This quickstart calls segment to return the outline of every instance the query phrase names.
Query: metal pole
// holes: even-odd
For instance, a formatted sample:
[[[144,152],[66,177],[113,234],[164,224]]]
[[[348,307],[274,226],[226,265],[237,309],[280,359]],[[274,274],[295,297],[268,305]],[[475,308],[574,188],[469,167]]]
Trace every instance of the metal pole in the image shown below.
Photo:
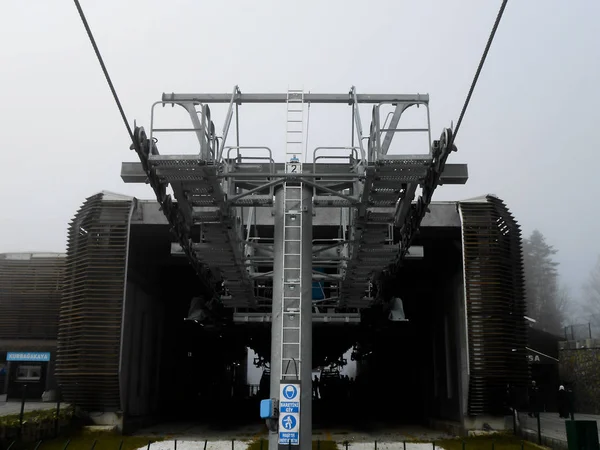
[[[301,390],[301,411],[300,415],[301,421],[300,437],[301,449],[306,450],[312,450],[312,267],[313,212],[312,205],[313,190],[305,185],[303,191],[303,210],[302,249],[302,290],[301,313],[302,320],[301,327]]]
[[[591,323],[588,323],[589,334],[589,338],[592,339],[592,334]]]
[[[240,145],[239,124],[239,103],[236,103],[236,107],[235,111],[236,117],[236,145],[239,149]]]
[[[541,424],[540,415],[539,411],[537,412],[536,413],[537,424],[538,438],[538,445],[541,445],[542,443]]]
[[[351,142],[351,146],[354,147],[354,143],[355,135],[354,137],[355,131],[355,116],[354,107],[352,107],[352,117],[351,122],[352,126],[351,137],[352,135]]]
[[[22,398],[20,411],[19,422],[20,423],[19,428],[19,435],[21,438],[22,434],[23,420],[24,413],[24,409],[26,398],[26,396],[27,384],[24,384],[22,390]]]
[[[270,398],[275,399],[279,398],[279,394],[281,374],[281,345],[282,335],[281,330],[283,317],[282,312],[283,290],[283,268],[281,264],[276,262],[283,260],[283,246],[284,220],[283,189],[279,186],[275,191],[275,196],[274,213],[275,217],[274,226],[274,257],[273,278],[272,312],[271,331],[271,350],[270,373]],[[278,431],[275,426],[269,433],[269,450],[276,450],[278,447]]]

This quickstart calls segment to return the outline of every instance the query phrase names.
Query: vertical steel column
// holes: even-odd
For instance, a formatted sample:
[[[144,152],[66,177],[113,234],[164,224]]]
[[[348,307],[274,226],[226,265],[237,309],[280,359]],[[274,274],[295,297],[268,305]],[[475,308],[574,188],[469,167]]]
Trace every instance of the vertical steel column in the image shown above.
[[[271,347],[270,370],[270,399],[279,399],[282,360],[281,362],[282,323],[283,317],[282,311],[283,301],[283,267],[281,263],[283,256],[284,214],[284,206],[283,204],[284,194],[282,186],[275,189],[274,218],[274,243],[273,248],[274,254],[273,277],[272,312],[271,329]],[[269,450],[276,450],[278,447],[278,429],[269,431]]]
[[[302,228],[300,237],[302,249],[302,272],[300,312],[300,348],[299,375],[301,391],[300,406],[300,449],[305,450],[310,450],[312,446],[312,188],[303,187],[302,192],[303,199]],[[280,391],[280,382],[284,375],[295,374],[296,368],[293,363],[288,365],[288,360],[282,365],[282,343],[283,337],[282,332],[284,315],[283,310],[284,276],[282,263],[284,250],[284,190],[280,188],[275,191],[274,252],[273,291],[272,314],[271,361],[270,397],[279,399]],[[278,431],[269,433],[269,449],[274,450],[278,448]],[[287,377],[291,382],[293,378]]]
[[[313,197],[313,190],[309,187],[304,187],[302,192],[304,209],[303,213],[302,246],[302,297],[301,308],[302,312],[301,333],[301,357],[302,361],[301,372],[301,420],[300,441],[302,450],[312,450],[312,263],[313,213],[312,209]]]

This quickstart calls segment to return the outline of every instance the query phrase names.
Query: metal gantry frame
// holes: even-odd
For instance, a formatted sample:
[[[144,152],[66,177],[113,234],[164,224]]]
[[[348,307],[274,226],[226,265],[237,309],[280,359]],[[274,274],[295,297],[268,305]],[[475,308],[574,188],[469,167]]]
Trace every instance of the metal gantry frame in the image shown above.
[[[355,312],[371,303],[367,288],[374,274],[396,262],[408,249],[442,174],[450,148],[448,130],[422,154],[391,155],[388,148],[397,133],[426,133],[430,139],[428,95],[380,94],[358,94],[353,86],[347,94],[303,93],[303,103],[346,104],[352,108],[352,145],[335,147],[315,146],[312,163],[302,163],[297,173],[286,172],[284,163],[275,161],[273,149],[266,147],[240,145],[238,106],[242,104],[287,103],[288,94],[243,94],[236,85],[231,94],[163,94],[162,100],[153,104],[149,139],[139,127],[135,133],[137,143],[133,146],[139,153],[143,170],[177,235],[180,247],[205,279],[209,268],[212,279],[208,282],[226,307],[252,312],[270,310],[270,298],[265,293],[274,272],[260,269],[273,266],[273,237],[256,235],[257,208],[273,208],[275,189],[291,180],[313,189],[312,202],[314,207],[338,209],[340,218],[340,238],[313,243],[314,266],[327,268],[313,274],[314,281],[323,281],[329,294],[323,303],[340,311]],[[161,155],[154,140],[157,133],[191,132],[196,135],[200,147],[197,155]],[[156,106],[181,106],[187,111],[193,126],[189,128],[158,128],[153,114]],[[400,128],[402,113],[412,106],[426,108],[427,126],[423,128]],[[211,103],[229,104],[221,134],[217,135],[210,108]],[[368,135],[364,135],[358,106],[363,104],[372,105],[372,117]],[[200,242],[193,242],[191,231],[197,224],[202,228]],[[389,105],[393,108],[381,125],[381,108]],[[236,124],[236,146],[229,143],[234,120]],[[425,194],[414,204],[414,198],[419,185]],[[174,199],[165,192],[167,184],[173,189]],[[298,157],[304,153],[299,147]]]
[[[373,305],[372,287],[376,275],[401,261],[409,248],[431,201],[433,192],[440,183],[466,183],[466,167],[456,167],[445,175],[447,157],[454,149],[451,130],[445,128],[440,139],[432,142],[427,95],[360,95],[353,86],[347,94],[318,94],[291,91],[283,94],[243,94],[236,85],[231,94],[166,94],[152,106],[150,135],[136,126],[133,148],[139,156],[141,165],[122,177],[128,181],[149,182],[177,238],[178,246],[196,270],[207,291],[213,293],[213,301],[233,309],[237,321],[273,321],[272,343],[278,350],[271,389],[290,373],[284,366],[290,361],[301,366],[304,362],[300,334],[312,316],[328,321],[359,321],[359,310]],[[352,135],[349,146],[314,147],[312,163],[303,162],[304,108],[306,104],[347,104],[352,109]],[[286,141],[281,144],[286,161],[276,161],[272,149],[265,146],[242,146],[239,137],[239,104],[287,104]],[[190,132],[197,136],[199,148],[195,155],[159,154],[155,137],[158,133]],[[302,230],[313,225],[305,213],[313,208],[332,208],[339,216],[338,236],[314,239]],[[154,111],[156,106],[182,106],[190,116],[192,128],[158,128],[155,123]],[[389,154],[390,144],[398,133],[426,133],[429,145],[421,154]],[[403,113],[410,107],[425,107],[427,126],[422,128],[401,127]],[[259,208],[272,208],[276,217],[273,235],[258,234],[256,225]],[[221,134],[217,135],[209,104],[229,104]],[[363,134],[359,106],[367,104],[373,108],[368,136]],[[326,296],[314,302],[310,293],[311,282],[320,282]],[[236,123],[235,146],[229,142],[234,119]],[[381,123],[383,106],[394,108]],[[286,314],[296,319],[286,324],[283,319]],[[167,186],[172,187],[174,198],[167,192]],[[419,186],[423,193],[414,201]],[[327,307],[327,314],[321,313],[320,306]],[[296,376],[306,371],[298,368]]]

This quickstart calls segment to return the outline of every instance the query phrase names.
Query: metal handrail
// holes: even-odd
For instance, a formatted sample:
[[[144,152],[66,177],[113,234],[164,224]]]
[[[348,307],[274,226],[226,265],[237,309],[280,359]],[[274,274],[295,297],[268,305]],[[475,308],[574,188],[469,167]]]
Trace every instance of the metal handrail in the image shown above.
[[[268,160],[270,168],[269,173],[274,175],[275,171],[274,169],[275,163],[272,155],[272,151],[269,147],[263,146],[229,146],[223,148],[227,150],[227,160],[231,160],[231,151],[236,149],[237,153],[236,160],[241,158],[242,159]],[[267,150],[269,156],[267,157],[254,156],[246,157],[241,156],[239,150]]]
[[[221,162],[222,157],[231,122],[233,115],[233,106],[239,92],[239,87],[236,85],[234,88],[226,118],[222,134],[222,140],[217,157],[216,162]]]
[[[381,154],[381,134],[390,132],[394,133],[399,132],[409,132],[413,133],[424,132],[428,132],[428,144],[429,156],[431,156],[431,131],[430,114],[428,102],[425,99],[420,101],[402,102],[395,102],[398,103],[402,103],[406,105],[405,110],[411,106],[424,106],[426,110],[427,120],[427,128],[385,128],[389,117],[392,112],[388,113],[384,122],[383,128],[380,127],[380,109],[381,105],[396,104],[392,102],[381,102],[373,106],[373,120],[376,125],[375,136],[371,136],[369,137],[375,139],[375,149],[373,161],[374,162],[379,159],[379,155]]]
[[[208,153],[212,154],[212,159],[215,160],[215,150],[214,146],[209,145],[218,139],[214,135],[212,140],[210,135],[207,131],[206,121],[202,110],[204,110],[204,105],[200,103],[196,103],[193,105],[200,105],[202,111],[197,111],[194,106],[193,111],[194,113],[202,115],[201,127],[183,128],[154,128],[154,118],[155,108],[158,104],[164,106],[168,104],[173,106],[178,105],[185,109],[193,120],[192,115],[192,111],[184,105],[180,103],[171,101],[158,101],[153,103],[151,107],[150,128],[150,133],[149,137],[151,142],[154,142],[154,133],[163,132],[194,132],[198,137],[200,142],[201,152],[203,147],[202,137],[208,145]],[[154,154],[155,145],[151,146],[151,154]]]
[[[321,146],[315,148],[313,152],[313,174],[316,173],[316,160],[319,159],[331,158],[332,159],[344,159],[352,157],[356,160],[359,160],[358,153],[360,149],[359,147],[332,146]],[[317,152],[321,150],[351,150],[351,156],[340,156],[336,155],[328,156],[321,156],[317,157]]]
[[[312,171],[313,175],[317,173],[316,168],[317,161],[320,159],[349,159],[352,163],[352,159],[357,160],[357,164],[361,164],[358,154],[360,147],[330,146],[322,146],[320,147],[316,147],[313,152],[313,169]],[[327,155],[317,156],[317,153],[322,150],[350,150],[351,153],[350,156],[334,155]],[[317,195],[317,190],[316,186],[313,186],[313,197]],[[340,197],[350,199],[350,197],[342,195],[341,193]],[[352,166],[352,170],[356,169],[356,165]]]
[[[366,165],[366,157],[364,148],[362,142],[363,133],[362,130],[362,124],[360,118],[359,110],[358,105],[358,101],[355,87],[352,85],[351,91],[353,102],[352,106],[354,114],[354,124],[355,122],[357,136],[359,137],[359,144],[361,156],[361,161]]]

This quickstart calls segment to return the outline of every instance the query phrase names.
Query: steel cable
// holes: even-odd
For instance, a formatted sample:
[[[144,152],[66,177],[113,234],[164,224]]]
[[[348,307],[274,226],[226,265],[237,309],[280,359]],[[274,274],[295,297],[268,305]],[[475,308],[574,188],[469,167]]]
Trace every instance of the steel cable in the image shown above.
[[[478,67],[459,117],[456,127],[453,131],[452,143],[453,143],[457,135],[464,116],[468,106],[482,69],[495,35],[506,6],[508,0],[503,0],[502,4],[498,13],[493,27],[489,37]]]
[[[99,62],[117,105],[122,118],[128,133],[133,143],[134,141],[134,136],[122,106],[104,62],[94,38],[81,6],[78,0],[74,0],[75,6],[76,6],[87,33]]]

